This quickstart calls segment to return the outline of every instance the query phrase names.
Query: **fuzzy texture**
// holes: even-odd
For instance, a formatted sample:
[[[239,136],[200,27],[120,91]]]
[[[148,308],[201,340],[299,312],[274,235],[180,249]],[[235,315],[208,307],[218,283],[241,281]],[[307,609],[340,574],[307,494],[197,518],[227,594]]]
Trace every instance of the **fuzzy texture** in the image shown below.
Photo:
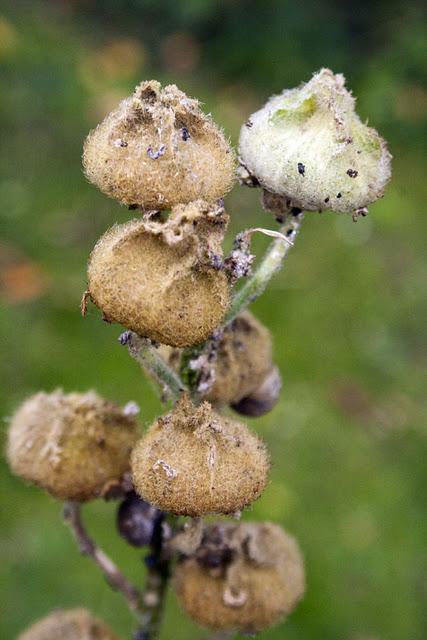
[[[119,480],[123,473],[129,469],[130,452],[138,436],[135,420],[114,403],[104,400],[94,392],[64,394],[61,389],[50,393],[40,392],[30,397],[21,405],[12,418],[8,434],[7,455],[12,472],[26,480],[40,486],[56,497],[62,500],[86,501],[101,495],[104,487],[112,481]]]
[[[97,243],[90,257],[88,268],[88,287],[92,301],[102,310],[105,320],[118,322],[142,336],[168,345],[184,347],[204,341],[221,322],[229,304],[229,284],[225,274],[212,266],[213,256],[222,257],[221,244],[229,218],[221,206],[209,205],[201,200],[187,205],[177,205],[164,223],[155,218],[139,219],[112,227]]]
[[[51,613],[44,618],[38,621],[18,636],[18,640],[118,640],[118,637],[99,619],[94,617],[90,612],[82,608],[70,610],[58,610]]]
[[[174,581],[175,587],[181,606],[192,619],[202,625],[211,628],[254,633],[278,623],[282,618],[293,610],[304,593],[305,583],[303,559],[295,539],[287,534],[277,525],[268,522],[257,524],[245,523],[234,525],[223,523],[208,527],[201,544],[193,556],[183,559],[176,567]]]
[[[272,365],[272,344],[270,331],[249,312],[245,311],[240,314],[227,326],[219,343],[216,356],[214,382],[206,397],[211,403],[220,404],[231,404],[237,402],[257,388],[267,374]]]
[[[145,210],[159,210],[168,209],[179,203],[187,203],[200,198],[210,201],[221,198],[233,185],[235,159],[231,147],[212,119],[201,111],[197,100],[189,98],[173,84],[162,89],[159,82],[153,80],[144,82],[137,86],[133,95],[121,102],[87,138],[84,147],[83,162],[86,175],[102,192],[126,205],[139,205]]]
[[[196,408],[185,394],[177,404],[172,412],[158,419],[150,428],[148,432],[137,444],[132,452],[131,463],[134,487],[141,497],[164,511],[179,515],[198,516],[214,513],[233,513],[242,509],[258,498],[266,485],[269,466],[268,454],[262,441],[244,425],[214,412],[210,404],[205,402]]]
[[[345,77],[340,74],[335,75],[328,69],[322,69],[307,83],[269,99],[264,107],[252,115],[240,131],[240,153],[243,166],[242,178],[253,183],[255,178],[265,190],[285,197],[288,208],[296,207],[306,210],[332,210],[338,212],[358,213],[383,195],[385,187],[391,175],[391,156],[384,141],[375,130],[362,123],[355,111],[355,99],[345,87]]]
[[[253,392],[262,384],[272,367],[272,342],[270,332],[250,311],[243,311],[230,324],[226,326],[219,341],[214,345],[211,353],[213,357],[206,357],[207,363],[203,362],[205,368],[209,368],[209,382],[205,385],[208,390],[201,395],[214,405],[235,404]],[[171,367],[178,371],[180,367],[181,354],[179,350],[162,347],[160,352]]]

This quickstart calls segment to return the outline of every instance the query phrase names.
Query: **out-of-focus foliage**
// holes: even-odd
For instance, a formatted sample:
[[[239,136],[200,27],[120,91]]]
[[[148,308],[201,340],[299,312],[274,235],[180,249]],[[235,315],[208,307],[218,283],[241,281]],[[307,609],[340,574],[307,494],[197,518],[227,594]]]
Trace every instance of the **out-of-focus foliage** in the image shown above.
[[[85,286],[85,261],[96,239],[111,224],[131,218],[130,212],[104,197],[83,180],[80,164],[81,144],[87,132],[142,78],[156,77],[200,98],[236,143],[241,122],[272,93],[305,80],[322,65],[344,73],[358,98],[358,111],[389,140],[394,159],[394,176],[384,199],[373,206],[369,218],[354,224],[347,216],[308,214],[296,246],[268,292],[253,308],[274,333],[276,358],[284,378],[282,401],[271,414],[252,423],[268,442],[273,462],[271,484],[246,518],[278,520],[297,536],[307,559],[307,597],[286,624],[259,635],[260,639],[417,640],[423,639],[423,540],[426,536],[424,459],[426,411],[423,378],[425,371],[425,237],[427,233],[424,144],[427,100],[425,26],[420,2],[331,2],[172,0],[57,0],[34,2],[5,0],[0,7],[0,173],[1,228],[0,273],[2,352],[1,414],[6,418],[23,398],[37,390],[62,386],[67,390],[93,388],[117,401],[138,400],[145,425],[162,409],[150,387],[116,339],[120,328],[103,324],[93,306],[84,321],[78,314],[79,297]],[[90,562],[80,558],[66,529],[61,525],[60,504],[11,476],[5,464],[1,465],[1,575],[2,593],[1,638],[12,638],[31,621],[59,606],[88,606],[125,637],[130,637],[131,619],[119,596],[111,592]],[[99,502],[86,508],[90,528],[135,581],[141,580],[142,567],[114,530],[114,505]],[[259,207],[257,192],[237,187],[226,200],[233,220],[228,241],[242,227],[275,224]],[[162,638],[180,640],[207,637],[180,613],[171,595]],[[265,240],[256,240],[260,252]]]

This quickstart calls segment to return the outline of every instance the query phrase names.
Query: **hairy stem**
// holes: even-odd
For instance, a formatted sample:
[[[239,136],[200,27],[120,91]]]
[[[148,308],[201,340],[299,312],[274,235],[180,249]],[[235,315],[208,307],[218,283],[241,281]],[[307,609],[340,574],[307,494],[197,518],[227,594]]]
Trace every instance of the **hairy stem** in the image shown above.
[[[247,306],[261,295],[272,277],[281,266],[299,231],[303,216],[303,212],[295,215],[291,213],[286,219],[283,225],[280,229],[280,234],[284,235],[289,242],[278,236],[272,243],[257,268],[242,287],[237,291],[232,301],[225,319],[225,325],[233,320],[240,311],[244,310]]]
[[[64,506],[64,519],[71,529],[78,544],[81,553],[91,558],[100,569],[106,578],[108,583],[116,590],[121,592],[124,596],[131,610],[139,617],[142,612],[139,590],[129,582],[112,560],[96,544],[86,531],[81,515],[81,504],[74,502],[66,502]]]
[[[187,389],[180,376],[171,369],[160,355],[149,339],[140,337],[136,333],[129,331],[125,331],[119,338],[119,342],[123,345],[127,345],[130,354],[138,363],[160,386],[162,390],[162,400],[173,399],[178,399],[182,393]]]

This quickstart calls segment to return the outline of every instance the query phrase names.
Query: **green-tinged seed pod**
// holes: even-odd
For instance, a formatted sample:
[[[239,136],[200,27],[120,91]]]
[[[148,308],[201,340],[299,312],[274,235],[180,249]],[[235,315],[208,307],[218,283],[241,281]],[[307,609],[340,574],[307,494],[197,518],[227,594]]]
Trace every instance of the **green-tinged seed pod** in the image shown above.
[[[118,638],[102,621],[95,617],[88,611],[82,608],[70,610],[58,610],[51,613],[44,618],[36,622],[30,627],[18,636],[18,640],[118,640]]]
[[[221,197],[230,190],[234,180],[235,159],[230,145],[212,119],[201,111],[197,100],[188,97],[173,84],[162,88],[159,82],[153,80],[143,82],[137,86],[132,96],[121,102],[117,109],[110,113],[98,127],[89,134],[84,145],[83,162],[86,175],[102,192],[126,205],[138,205],[145,210],[159,210],[168,209],[180,203],[187,203],[201,198],[211,202]]]
[[[221,205],[210,205],[202,200],[186,205],[175,206],[167,221],[137,219],[111,228],[97,243],[90,257],[88,268],[88,287],[91,299],[102,311],[105,319],[119,323],[141,335],[158,342],[181,347],[193,345],[206,339],[221,322],[229,304],[229,284],[226,275],[214,267],[213,256],[222,256],[221,244],[229,218]]]
[[[40,392],[27,399],[12,417],[8,434],[7,455],[11,469],[18,476],[45,489],[55,497],[63,500],[86,501],[100,496],[108,484],[119,479],[129,468],[129,457],[133,446],[138,437],[137,426],[132,412],[128,412],[113,403],[103,399],[94,392],[65,394],[61,389],[50,393]]]
[[[242,509],[258,498],[266,485],[269,466],[268,454],[262,441],[244,425],[214,412],[210,404],[205,402],[196,408],[185,394],[177,404],[172,412],[158,419],[133,449],[131,460],[133,481],[136,492],[145,500],[162,510],[179,515],[198,516],[214,513],[233,513]]]
[[[183,558],[176,567],[174,579],[175,589],[181,606],[194,621],[208,628],[246,633],[255,633],[278,623],[293,610],[303,595],[305,587],[304,564],[297,542],[277,525],[267,523],[215,524],[207,528],[200,547],[192,556]]]
[[[375,130],[363,123],[355,111],[355,99],[345,87],[345,77],[323,68],[307,83],[269,99],[263,108],[251,115],[240,131],[240,151],[242,166],[242,178],[252,184],[259,183],[266,191],[282,196],[289,209],[295,207],[305,210],[332,210],[337,212],[366,213],[366,207],[382,196],[391,174],[391,156],[384,141]]]

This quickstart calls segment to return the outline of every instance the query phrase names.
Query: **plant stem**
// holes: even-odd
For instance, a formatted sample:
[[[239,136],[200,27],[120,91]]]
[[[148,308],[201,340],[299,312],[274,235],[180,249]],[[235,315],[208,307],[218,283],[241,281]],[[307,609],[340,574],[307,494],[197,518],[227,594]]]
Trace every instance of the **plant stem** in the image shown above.
[[[150,547],[152,551],[145,559],[148,570],[144,591],[142,598],[142,614],[139,619],[139,626],[134,636],[134,640],[158,640],[170,573],[171,553],[165,549],[164,528],[167,527],[165,520],[160,520],[156,527]]]
[[[64,509],[64,519],[71,529],[78,544],[81,553],[91,558],[104,574],[109,584],[115,589],[121,592],[124,596],[131,610],[139,617],[142,612],[139,590],[129,582],[112,560],[96,544],[86,531],[81,515],[81,506],[78,502],[65,502]]]
[[[138,363],[160,386],[162,390],[162,400],[171,399],[177,400],[186,389],[185,385],[178,375],[170,368],[159,354],[149,339],[140,337],[136,333],[129,331],[125,331],[119,338],[120,344],[128,346],[129,353]]]
[[[233,299],[225,319],[225,325],[233,320],[239,312],[243,310],[252,302],[262,294],[271,278],[281,266],[299,231],[303,216],[302,212],[295,215],[289,214],[279,232],[284,235],[291,243],[285,242],[282,238],[277,238],[272,242],[258,267],[242,287],[238,290]]]

